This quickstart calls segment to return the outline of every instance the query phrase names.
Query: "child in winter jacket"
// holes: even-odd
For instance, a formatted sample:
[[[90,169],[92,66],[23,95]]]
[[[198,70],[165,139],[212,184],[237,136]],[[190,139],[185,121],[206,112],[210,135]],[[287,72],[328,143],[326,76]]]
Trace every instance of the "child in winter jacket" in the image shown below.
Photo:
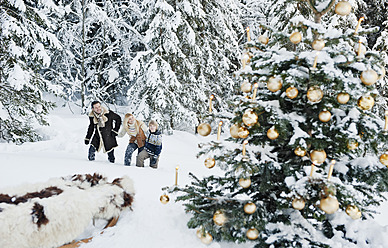
[[[145,148],[139,154],[138,153],[136,166],[140,167],[144,167],[144,160],[148,158],[150,158],[150,167],[155,168],[155,170],[158,166],[159,159],[162,148],[162,135],[160,131],[158,129],[158,125],[156,121],[152,120],[149,123],[149,129],[146,133]]]

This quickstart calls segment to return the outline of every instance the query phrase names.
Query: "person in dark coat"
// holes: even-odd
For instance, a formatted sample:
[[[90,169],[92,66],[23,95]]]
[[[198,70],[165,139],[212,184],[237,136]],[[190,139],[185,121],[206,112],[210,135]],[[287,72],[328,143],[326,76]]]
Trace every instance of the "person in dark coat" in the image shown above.
[[[162,147],[162,135],[160,131],[158,129],[158,125],[156,121],[152,120],[149,123],[149,129],[146,133],[145,148],[139,154],[138,153],[136,166],[140,167],[144,167],[144,160],[148,158],[150,159],[150,167],[156,169],[158,166],[159,158],[161,153]]]
[[[90,161],[95,160],[95,152],[98,151],[98,152],[102,149],[104,153],[108,153],[108,159],[111,163],[115,162],[114,152],[114,148],[118,146],[116,139],[121,123],[121,117],[112,111],[104,108],[99,101],[93,101],[91,105],[92,109],[89,115],[90,122],[85,139],[85,143],[87,146],[90,142],[90,146],[88,154],[88,158]]]

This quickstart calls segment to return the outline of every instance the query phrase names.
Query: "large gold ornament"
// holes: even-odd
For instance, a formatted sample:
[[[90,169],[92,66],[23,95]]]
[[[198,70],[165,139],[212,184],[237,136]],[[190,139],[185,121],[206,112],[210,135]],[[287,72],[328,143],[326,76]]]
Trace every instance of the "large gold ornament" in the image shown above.
[[[312,86],[308,89],[307,93],[307,97],[309,101],[313,103],[317,103],[321,101],[322,99],[324,94],[322,90],[317,86]]]
[[[323,163],[326,159],[326,152],[323,150],[313,150],[310,154],[310,160],[315,164],[319,165]]]
[[[212,235],[210,233],[206,232],[204,236],[201,237],[201,242],[207,245],[211,243],[213,239]]]
[[[304,199],[300,198],[295,198],[292,202],[292,204],[293,208],[297,210],[301,210],[305,207],[305,203]]]
[[[353,150],[357,148],[359,144],[356,140],[349,140],[347,144],[347,148],[350,150]]]
[[[351,96],[347,93],[342,92],[338,94],[337,97],[337,101],[341,104],[345,104],[349,101],[350,97]]]
[[[230,133],[233,138],[239,138],[239,126],[235,124],[231,126],[230,129]]]
[[[338,210],[339,206],[338,200],[335,198],[331,196],[324,198],[320,200],[320,209],[324,211],[324,212],[328,214],[332,214],[336,212]]]
[[[251,240],[256,240],[258,238],[259,234],[258,230],[255,228],[250,228],[246,233],[247,238]]]
[[[306,149],[299,147],[297,147],[294,151],[295,155],[302,157],[306,155],[307,153]]]
[[[269,38],[265,35],[261,35],[258,37],[258,41],[263,44],[266,45],[268,44],[269,40]]]
[[[215,224],[219,226],[223,226],[227,221],[227,219],[225,215],[221,210],[217,210],[214,214],[213,216],[213,220]]]
[[[213,158],[209,158],[205,159],[204,163],[207,168],[209,168],[209,169],[214,167],[215,165],[215,159]]]
[[[358,100],[357,105],[358,103],[358,107],[359,107],[363,110],[370,110],[374,105],[374,98],[371,96],[361,96]]]
[[[345,1],[341,1],[337,3],[335,7],[335,13],[342,16],[348,15],[351,11],[352,6],[351,5],[349,2]]]
[[[167,204],[169,202],[169,198],[168,195],[164,194],[161,196],[160,197],[160,202],[163,204]]]
[[[296,87],[292,86],[290,86],[290,87],[286,89],[286,96],[291,99],[293,99],[297,97],[298,95],[298,89]]]
[[[359,219],[361,216],[361,211],[359,210],[357,206],[352,205],[348,205],[345,211],[351,218],[355,220],[355,219]]]
[[[257,123],[258,117],[258,115],[251,109],[247,109],[244,113],[242,119],[245,125],[250,126],[252,126]]]
[[[210,134],[211,130],[211,126],[207,123],[202,123],[197,127],[197,131],[200,135],[204,136],[208,136]]]
[[[247,93],[251,91],[252,89],[252,84],[246,81],[245,81],[241,84],[241,88],[240,86],[242,92]]]
[[[248,214],[253,214],[256,210],[257,208],[255,204],[251,202],[247,203],[244,206],[244,212]]]
[[[299,32],[295,32],[291,34],[289,38],[290,40],[293,44],[297,44],[297,43],[301,42],[302,38],[302,34]]]
[[[322,110],[319,114],[319,120],[323,122],[327,122],[331,120],[332,115],[329,111],[325,110],[323,112]]]
[[[388,154],[386,153],[385,153],[381,155],[379,159],[382,164],[388,167]]]
[[[277,130],[273,127],[269,129],[268,129],[267,133],[267,137],[272,140],[274,140],[278,138],[279,136],[279,134]]]
[[[378,76],[377,72],[371,69],[364,71],[361,74],[360,78],[363,83],[368,86],[372,85],[378,80]]]
[[[244,179],[246,178],[240,178],[239,180],[239,184],[242,188],[246,188],[250,187],[251,183],[251,179],[250,178]]]
[[[244,127],[240,127],[238,131],[238,135],[239,137],[244,139],[248,137],[249,133],[249,130],[248,129]]]
[[[267,87],[271,92],[275,92],[279,91],[282,87],[282,80],[279,78],[274,77],[270,77],[267,83]]]
[[[322,39],[316,39],[318,40],[314,40],[312,44],[312,48],[315,50],[319,51],[323,49],[325,46],[325,41]]]

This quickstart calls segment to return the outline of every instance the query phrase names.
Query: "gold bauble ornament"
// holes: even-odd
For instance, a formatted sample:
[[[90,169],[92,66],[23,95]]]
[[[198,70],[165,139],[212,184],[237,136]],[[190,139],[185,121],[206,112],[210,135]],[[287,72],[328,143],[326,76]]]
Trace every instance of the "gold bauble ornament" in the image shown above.
[[[251,202],[247,203],[244,206],[244,212],[248,214],[253,214],[256,210],[257,208],[255,204]]]
[[[164,194],[161,196],[160,197],[160,202],[163,204],[167,204],[169,202],[169,198],[168,195]]]
[[[213,216],[213,220],[215,224],[219,226],[223,226],[226,223],[227,219],[225,215],[221,210],[217,210],[214,214]]]
[[[320,209],[324,211],[324,212],[328,214],[332,214],[336,212],[338,210],[339,206],[338,200],[335,198],[331,196],[324,198],[320,200]]]
[[[267,137],[272,140],[274,140],[278,138],[279,136],[279,135],[278,131],[274,128],[269,128],[271,129],[268,129],[267,133]]]
[[[299,147],[297,147],[294,151],[295,155],[302,157],[306,155],[307,153],[306,149]]]
[[[370,110],[374,105],[374,98],[371,96],[361,96],[358,100],[357,105],[358,103],[358,107],[359,107],[363,110]]]
[[[341,1],[337,3],[335,7],[335,13],[342,16],[348,15],[351,11],[352,6],[351,5],[349,2],[345,1]]]
[[[358,208],[357,206],[352,205],[348,205],[345,211],[351,218],[355,220],[355,219],[359,219],[361,216],[361,212]]]
[[[239,126],[235,124],[231,126],[230,129],[230,133],[233,138],[239,138]]]
[[[249,93],[252,89],[252,84],[246,81],[245,81],[241,84],[241,88],[240,86],[242,92],[247,93]]]
[[[207,123],[202,123],[197,127],[197,131],[200,135],[204,136],[208,136],[210,134],[211,130],[211,126]]]
[[[371,69],[364,71],[361,74],[360,78],[363,83],[368,86],[372,85],[378,80],[378,76],[377,72]]]
[[[279,78],[274,77],[270,77],[267,83],[267,87],[271,92],[275,92],[279,91],[282,87],[282,80]]]
[[[213,239],[212,235],[206,232],[204,236],[201,237],[201,242],[207,245],[211,243],[213,240]]]
[[[246,188],[250,187],[251,183],[251,179],[250,178],[244,179],[245,178],[240,178],[239,180],[239,184],[242,188]]]
[[[319,165],[323,163],[326,159],[326,152],[323,150],[313,150],[310,154],[310,159],[314,164]]]
[[[382,164],[388,167],[388,154],[386,153],[385,153],[381,155],[379,159]]]
[[[299,43],[302,39],[302,34],[299,32],[295,32],[291,34],[289,38],[292,43],[295,44]]]
[[[259,234],[258,230],[255,228],[250,228],[246,233],[247,238],[251,240],[256,240],[258,238]]]
[[[258,37],[258,41],[263,44],[265,45],[268,44],[269,40],[269,38],[265,35],[261,35]]]
[[[317,103],[321,101],[322,99],[324,94],[322,90],[317,86],[312,86],[308,89],[307,93],[307,97],[309,101],[313,103]]]
[[[244,127],[240,127],[238,131],[238,135],[239,137],[244,139],[248,137],[249,133],[248,129]]]
[[[312,44],[312,48],[315,50],[319,51],[323,49],[325,46],[325,41],[322,39],[316,39],[318,40],[314,40]]]
[[[351,96],[347,93],[341,92],[343,93],[339,93],[337,96],[337,101],[341,104],[345,104],[349,101],[350,97]]]
[[[323,122],[327,122],[331,120],[332,115],[329,111],[325,110],[323,112],[322,110],[319,114],[319,120]]]
[[[292,86],[290,86],[290,87],[286,89],[286,96],[291,99],[293,99],[297,97],[298,95],[298,89],[296,87]]]
[[[353,140],[349,140],[347,144],[347,148],[350,150],[353,150],[357,148],[359,144],[357,141]]]
[[[305,203],[304,199],[300,198],[295,198],[292,202],[292,204],[293,208],[297,210],[301,210],[305,207]]]
[[[205,159],[204,163],[207,168],[209,168],[209,169],[214,167],[215,165],[215,159],[213,158],[209,158]]]
[[[244,113],[242,119],[244,124],[248,126],[252,126],[257,123],[258,119],[258,115],[251,109],[247,109]]]

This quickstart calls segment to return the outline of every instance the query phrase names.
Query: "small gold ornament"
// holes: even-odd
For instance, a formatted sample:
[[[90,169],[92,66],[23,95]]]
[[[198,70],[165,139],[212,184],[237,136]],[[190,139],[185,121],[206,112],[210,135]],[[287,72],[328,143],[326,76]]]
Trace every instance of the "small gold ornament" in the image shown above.
[[[339,93],[337,96],[337,101],[341,104],[345,104],[349,101],[350,97],[351,96],[347,93],[341,92],[343,93]]]
[[[335,7],[335,13],[339,15],[344,16],[348,15],[351,11],[352,7],[350,3],[346,1],[341,1],[337,3]]]
[[[278,138],[279,136],[279,134],[277,130],[273,127],[269,129],[268,129],[267,133],[267,137],[272,140],[274,140]]]
[[[168,195],[164,194],[161,196],[160,197],[160,202],[163,204],[167,204],[169,202],[169,198]]]
[[[334,197],[330,196],[325,198],[324,198],[320,200],[320,209],[324,211],[324,212],[328,214],[332,214],[336,212],[338,210],[339,206],[338,200]]]
[[[363,83],[368,86],[370,86],[374,84],[378,79],[378,76],[377,72],[371,69],[364,71],[361,74],[360,78]]]
[[[258,41],[263,44],[266,45],[268,44],[269,40],[269,38],[265,35],[261,35],[258,37]]]
[[[246,233],[247,238],[251,240],[256,240],[258,238],[259,234],[258,230],[255,228],[250,228]]]
[[[271,92],[275,92],[279,91],[282,87],[282,80],[279,78],[274,77],[270,77],[267,83],[267,87]]]
[[[297,147],[294,151],[295,155],[302,157],[306,155],[307,153],[306,149],[299,147]]]
[[[251,202],[247,203],[244,206],[244,212],[248,214],[253,214],[256,210],[257,208],[255,204]]]
[[[248,129],[244,127],[240,127],[238,131],[238,135],[239,137],[244,139],[248,137],[249,133]]]
[[[358,208],[357,206],[352,205],[348,205],[345,211],[351,218],[355,220],[360,218],[361,216],[361,212]]]
[[[230,129],[230,133],[233,138],[239,138],[239,126],[235,124],[231,126]]]
[[[215,159],[213,158],[209,158],[205,159],[204,163],[207,168],[209,168],[209,169],[214,167],[215,165]]]
[[[370,110],[374,105],[374,98],[371,96],[361,96],[358,100],[358,107],[359,107],[363,110]]]
[[[309,101],[313,103],[317,103],[321,101],[322,99],[324,94],[322,90],[317,86],[312,86],[308,89],[307,93],[307,97]]]
[[[332,115],[329,111],[325,110],[323,112],[322,110],[319,114],[319,120],[323,122],[327,122],[331,120]]]
[[[211,130],[211,126],[207,123],[201,123],[197,128],[197,132],[202,136],[208,136],[210,134]]]
[[[349,140],[347,144],[347,148],[350,150],[353,150],[357,148],[359,144],[356,140]]]
[[[244,179],[245,178],[240,178],[239,180],[239,184],[242,188],[246,188],[250,187],[251,183],[251,179],[250,178]]]
[[[305,205],[305,203],[304,199],[300,198],[295,198],[292,202],[292,204],[293,208],[297,210],[301,210],[304,209]]]
[[[212,235],[207,232],[206,232],[204,236],[201,237],[201,242],[207,245],[209,245],[213,240],[213,239]]]
[[[388,154],[386,153],[385,153],[381,155],[379,159],[382,164],[388,167]]]
[[[247,93],[251,91],[252,89],[252,84],[246,81],[245,81],[241,84],[241,88],[240,86],[242,92]]]
[[[325,41],[322,39],[316,39],[318,40],[314,40],[312,44],[312,48],[317,51],[321,51],[325,46]]]
[[[298,89],[296,87],[292,86],[290,86],[290,87],[286,89],[286,96],[291,99],[293,99],[297,97],[298,95]]]
[[[313,150],[310,154],[310,160],[315,164],[319,165],[323,163],[326,159],[326,152],[323,150]]]
[[[247,109],[244,113],[242,119],[244,124],[248,126],[252,126],[257,123],[258,119],[258,115],[251,109]]]
[[[213,220],[215,224],[219,226],[223,226],[227,221],[227,219],[225,215],[221,210],[217,210],[213,216]]]
[[[295,32],[291,34],[289,38],[290,40],[293,44],[297,44],[297,43],[301,42],[302,38],[302,34],[299,32]]]

